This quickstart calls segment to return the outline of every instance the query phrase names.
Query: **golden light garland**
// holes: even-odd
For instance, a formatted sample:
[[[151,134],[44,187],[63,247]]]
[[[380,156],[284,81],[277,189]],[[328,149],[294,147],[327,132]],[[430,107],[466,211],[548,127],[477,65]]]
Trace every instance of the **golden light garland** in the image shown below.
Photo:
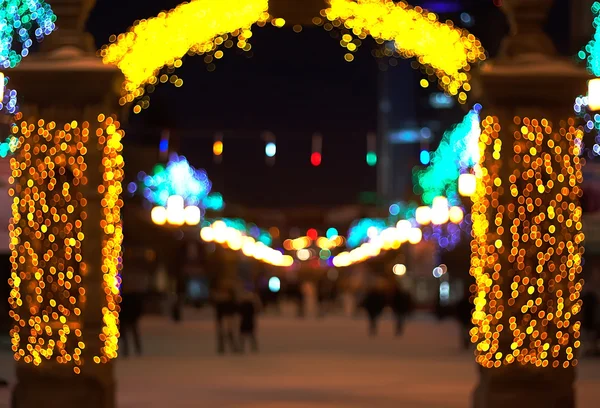
[[[237,38],[237,47],[245,51],[250,51],[251,25],[264,26],[268,20],[276,27],[284,27],[285,19],[271,17],[268,12],[268,0],[192,0],[156,17],[136,22],[128,32],[110,38],[111,44],[102,48],[101,53],[104,63],[117,65],[126,77],[120,104],[124,105],[138,100],[134,108],[134,114],[149,106],[149,98],[145,92],[152,92],[157,84],[169,82],[178,87],[183,86],[183,80],[173,73],[181,66],[184,55],[203,55],[209,70],[215,70],[214,61],[223,58],[222,47],[231,48]],[[395,3],[391,0],[331,0],[331,7],[320,13],[332,22],[324,23],[322,18],[316,16],[313,21],[329,30],[335,27],[344,28],[344,34],[340,43],[350,51],[344,56],[347,61],[355,60],[352,54],[369,34],[380,44],[393,40],[397,51],[402,58],[417,57],[417,61],[428,75],[437,77],[442,88],[451,95],[456,95],[460,103],[465,103],[471,87],[469,83],[471,65],[485,60],[485,52],[479,40],[465,30],[454,27],[451,21],[441,24],[435,14],[418,7],[413,8],[402,2]],[[294,26],[294,31],[301,32],[301,26]]]
[[[417,57],[417,61],[423,66],[428,75],[437,77],[441,87],[451,95],[457,95],[460,103],[466,103],[468,93],[471,89],[469,82],[471,65],[485,60],[486,56],[480,41],[466,30],[455,27],[451,21],[441,23],[436,15],[419,7],[413,8],[403,1],[395,2],[391,0],[331,0],[331,6],[323,14],[334,26],[342,28],[345,32],[340,43],[349,50],[345,59],[350,62],[355,58],[352,54],[369,34],[381,44],[387,41],[393,41],[397,52],[404,58]]]
[[[111,37],[111,44],[102,48],[101,53],[104,63],[117,65],[124,74],[126,79],[120,104],[125,105],[144,95],[144,85],[152,86],[169,81],[176,86],[182,86],[183,80],[174,75],[174,70],[182,65],[182,58],[186,55],[204,54],[207,62],[224,57],[221,47],[231,48],[237,38],[237,47],[248,52],[252,48],[248,41],[252,35],[250,28],[255,23],[265,23],[269,17],[267,12],[268,0],[193,0],[188,3],[184,3],[172,10],[160,13],[157,17],[139,21],[126,33]],[[149,98],[144,98],[133,108],[136,113],[149,105]],[[159,76],[161,68],[167,66],[167,72]]]
[[[120,142],[123,132],[113,118],[98,117],[99,124],[95,130],[88,122],[78,123],[74,121],[58,129],[55,122],[38,121],[30,124],[18,113],[12,131],[20,146],[11,162],[12,175],[10,181],[15,186],[8,191],[13,198],[12,221],[9,227],[12,265],[10,303],[12,308],[10,315],[16,323],[11,331],[12,343],[15,359],[38,365],[45,360],[53,360],[61,364],[71,364],[75,373],[80,374],[87,339],[95,335],[104,344],[93,359],[99,363],[116,357],[116,348],[118,313],[118,290],[116,286],[116,276],[122,236],[119,210],[122,204],[120,198],[123,162]],[[89,216],[87,191],[89,164],[86,160],[87,149],[95,136],[102,153],[104,169],[104,183],[96,188],[102,195],[103,214],[100,227],[104,229],[102,256],[103,284],[107,300],[103,309],[104,325],[100,333],[88,333],[83,325],[88,288],[86,284],[87,265],[82,248],[84,244],[84,228]]]
[[[497,117],[487,117],[483,122],[480,142],[481,162],[476,171],[478,178],[472,213],[473,227],[471,274],[476,278],[473,322],[476,326],[471,331],[472,341],[477,344],[477,362],[487,368],[516,363],[526,365],[564,367],[577,364],[574,354],[580,343],[580,323],[576,318],[581,309],[580,292],[584,281],[580,279],[583,235],[581,221],[582,211],[577,202],[581,195],[582,161],[578,156],[583,132],[574,127],[574,120],[569,120],[567,129],[554,130],[547,120],[515,117],[510,130],[514,136],[512,144],[504,146],[500,136],[501,127]]]

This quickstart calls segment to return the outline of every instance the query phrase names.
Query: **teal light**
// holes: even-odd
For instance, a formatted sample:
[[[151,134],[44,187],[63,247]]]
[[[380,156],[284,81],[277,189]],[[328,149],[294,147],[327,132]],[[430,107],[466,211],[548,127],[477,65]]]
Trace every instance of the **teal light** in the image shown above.
[[[366,158],[367,164],[372,167],[376,165],[378,160],[377,155],[375,152],[371,151],[367,153]]]
[[[447,197],[451,205],[457,205],[460,201],[457,189],[458,179],[462,171],[475,165],[479,157],[478,141],[481,134],[479,112],[482,106],[478,105],[466,115],[462,122],[445,132],[437,150],[430,154],[430,165],[425,169],[415,171],[416,186],[422,194],[422,200],[426,205],[431,205],[435,197],[440,196]]]
[[[335,228],[329,228],[326,232],[326,236],[328,239],[332,239],[334,237],[338,236],[339,234],[337,229]]]
[[[592,4],[592,12],[594,16],[593,26],[596,29],[593,37],[587,45],[578,53],[578,57],[582,60],[586,60],[588,70],[597,77],[600,77],[600,2],[597,1]]]

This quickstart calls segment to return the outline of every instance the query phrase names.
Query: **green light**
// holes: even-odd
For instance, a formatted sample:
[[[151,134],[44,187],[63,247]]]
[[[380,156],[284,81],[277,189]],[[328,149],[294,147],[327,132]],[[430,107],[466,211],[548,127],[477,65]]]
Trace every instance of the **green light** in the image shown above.
[[[326,249],[322,249],[319,254],[320,258],[324,260],[328,259],[331,255],[331,254],[330,250]]]
[[[376,165],[377,163],[377,155],[375,152],[371,151],[367,153],[366,158],[367,164],[372,167]]]

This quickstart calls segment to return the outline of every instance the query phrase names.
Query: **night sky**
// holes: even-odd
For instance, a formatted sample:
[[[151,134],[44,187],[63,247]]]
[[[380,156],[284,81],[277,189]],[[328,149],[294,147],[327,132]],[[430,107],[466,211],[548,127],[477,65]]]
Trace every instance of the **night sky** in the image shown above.
[[[252,57],[233,49],[225,50],[225,57],[217,63],[216,71],[208,72],[202,57],[186,57],[182,68],[175,72],[185,83],[180,89],[164,83],[151,96],[151,107],[138,115],[132,115],[127,128],[126,149],[141,144],[157,144],[161,129],[171,129],[173,143],[195,166],[205,168],[214,183],[214,189],[223,192],[226,200],[254,207],[276,207],[323,206],[357,203],[359,192],[376,190],[376,169],[366,165],[366,133],[377,130],[378,62],[371,54],[373,43],[365,41],[352,64],[343,60],[345,49],[321,27],[306,27],[299,35],[288,27],[281,29],[269,26],[253,29]],[[177,0],[146,0],[142,2],[127,2],[120,0],[98,0],[87,25],[94,36],[98,47],[106,43],[111,34],[125,32],[135,19],[151,17],[178,4]],[[507,30],[503,15],[488,1],[464,1],[475,17],[476,25],[469,30],[481,38],[493,55],[499,46],[498,38]],[[277,155],[274,167],[266,166],[261,131],[272,131],[277,136]],[[323,134],[323,164],[316,169],[310,165],[311,141],[314,132]],[[224,162],[218,166],[212,162],[213,134],[221,130],[225,136]],[[565,24],[553,22],[565,20],[564,1],[560,0],[549,26],[556,38],[564,38]],[[562,42],[563,53],[568,50],[568,43]]]

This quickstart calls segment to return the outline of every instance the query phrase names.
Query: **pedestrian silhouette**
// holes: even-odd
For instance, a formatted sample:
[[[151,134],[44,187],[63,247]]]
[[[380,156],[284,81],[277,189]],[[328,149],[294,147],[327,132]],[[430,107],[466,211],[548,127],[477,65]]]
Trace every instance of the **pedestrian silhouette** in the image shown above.
[[[367,312],[369,320],[369,332],[371,336],[377,336],[377,329],[378,321],[385,307],[386,302],[385,300],[385,296],[381,290],[374,286],[368,290],[363,303],[364,307]]]
[[[395,317],[396,325],[396,330],[395,332],[396,336],[402,335],[404,330],[405,321],[408,315],[412,312],[413,306],[411,295],[405,290],[397,284],[394,288],[391,301],[391,306]]]
[[[235,295],[232,288],[221,288],[216,289],[213,293],[213,299],[215,310],[216,323],[217,341],[217,352],[220,354],[224,354],[228,346],[232,352],[238,352],[239,349],[237,343],[234,332],[236,309]]]
[[[130,342],[133,341],[136,353],[141,356],[142,352],[142,347],[139,326],[139,321],[143,313],[143,294],[135,292],[124,291],[121,295],[122,299],[121,303],[120,322],[120,335],[123,353],[124,358],[130,355]]]
[[[240,333],[239,344],[241,353],[245,351],[246,342],[250,343],[251,350],[254,352],[258,352],[258,344],[256,334],[256,316],[260,308],[259,299],[253,292],[245,292],[242,296],[239,304],[240,324]]]

